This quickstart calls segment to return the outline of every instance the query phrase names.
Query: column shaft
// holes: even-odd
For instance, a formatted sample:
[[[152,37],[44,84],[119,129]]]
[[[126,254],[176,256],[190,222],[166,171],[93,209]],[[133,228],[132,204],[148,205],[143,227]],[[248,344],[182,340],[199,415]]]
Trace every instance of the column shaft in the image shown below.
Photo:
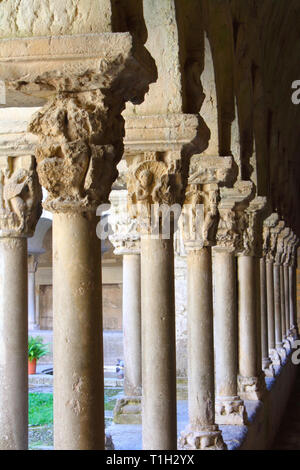
[[[274,303],[275,325],[275,338],[276,348],[281,348],[282,346],[282,341],[281,318],[281,294],[280,271],[280,265],[278,264],[274,264]]]
[[[269,352],[275,348],[275,330],[274,307],[274,277],[273,262],[270,260],[266,260],[266,270],[267,292],[267,307],[268,329],[268,338]]]
[[[261,258],[260,261],[260,311],[261,333],[261,344],[262,366],[263,370],[267,376],[274,376],[274,371],[271,360],[269,356],[268,337],[268,317],[267,294],[266,264],[265,258]]]
[[[286,263],[283,268],[284,270],[284,282],[285,302],[285,326],[284,324],[285,332],[285,336],[288,336],[289,332],[289,328],[290,306],[289,295],[290,297],[289,277],[289,267]]]
[[[245,377],[249,377],[257,375],[257,357],[256,334],[256,298],[255,285],[256,281],[255,274],[255,261],[253,257],[249,256],[238,256],[238,303],[239,307],[238,316],[239,344],[239,374]]]
[[[0,450],[22,450],[28,448],[28,343],[27,284],[28,278],[27,255],[27,238],[0,238],[0,344],[1,348],[0,361]]]
[[[243,424],[245,420],[245,410],[243,404],[237,393],[238,351],[237,316],[236,307],[236,276],[235,257],[231,252],[216,251],[214,258],[214,273],[215,315],[214,333],[215,355],[216,404],[216,422],[219,424]]]
[[[35,272],[28,272],[28,317],[29,329],[35,328],[34,327],[36,323],[36,309],[35,288]]]
[[[289,266],[289,286],[290,290],[289,301],[289,311],[290,315],[289,320],[289,329],[290,331],[294,327],[296,323],[295,308],[295,275],[294,270],[295,272],[294,266]]]
[[[142,294],[142,372],[143,394],[143,412],[142,416],[143,428],[143,449],[173,450],[177,448],[176,392],[176,365],[175,342],[175,311],[174,288],[174,271],[173,236],[169,239],[160,239],[141,238],[141,272]]]
[[[214,424],[214,375],[213,352],[213,328],[211,259],[210,248],[203,248],[202,250],[192,251],[188,253],[188,354],[189,418],[191,428],[195,430],[202,426]]]
[[[54,444],[56,449],[80,450],[87,449],[104,449],[104,393],[103,370],[102,315],[101,258],[101,244],[96,235],[96,216],[92,213],[72,213],[53,214],[53,303],[54,317]]]
[[[284,267],[281,263],[280,268],[280,291],[281,319],[281,338],[283,342],[286,337],[285,332],[285,322],[286,324],[285,317],[285,292],[284,273]]]
[[[140,254],[123,254],[123,322],[124,344],[124,360],[125,366],[124,389],[124,394],[129,397],[134,396],[141,396],[142,377],[141,358],[141,283]]]

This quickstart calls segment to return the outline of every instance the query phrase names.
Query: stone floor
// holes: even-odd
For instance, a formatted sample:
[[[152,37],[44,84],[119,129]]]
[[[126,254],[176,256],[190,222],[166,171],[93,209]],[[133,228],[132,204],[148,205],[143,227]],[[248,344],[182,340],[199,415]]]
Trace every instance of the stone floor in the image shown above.
[[[276,438],[273,445],[272,450],[300,450],[300,370],[299,372],[296,381],[293,393],[292,393],[282,422]]]

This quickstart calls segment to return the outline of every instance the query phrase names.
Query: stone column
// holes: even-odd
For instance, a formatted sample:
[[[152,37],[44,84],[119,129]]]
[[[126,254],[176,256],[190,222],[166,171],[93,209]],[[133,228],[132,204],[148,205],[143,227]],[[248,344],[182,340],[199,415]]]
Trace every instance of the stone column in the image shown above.
[[[28,257],[28,330],[36,329],[38,325],[37,326],[36,309],[36,296],[35,275],[36,271],[38,262],[37,260],[37,256],[31,253],[30,253]]]
[[[213,315],[212,280],[212,265],[211,246],[215,244],[215,237],[218,221],[218,214],[217,205],[219,196],[218,183],[222,180],[218,179],[218,168],[223,165],[225,178],[231,166],[231,159],[227,157],[213,157],[193,156],[191,166],[194,170],[189,179],[194,182],[188,185],[186,192],[186,198],[181,220],[182,231],[187,254],[188,332],[188,383],[189,423],[187,427],[182,433],[179,442],[179,449],[216,450],[227,448],[223,440],[221,432],[215,422],[215,391],[214,368]],[[200,177],[201,169],[208,169],[212,164],[216,165],[211,171],[211,179]],[[225,167],[227,162],[227,172]]]
[[[140,235],[137,230],[137,226],[136,219],[131,219],[127,211],[127,191],[114,191],[110,197],[112,204],[111,214],[109,218],[109,222],[113,232],[109,239],[115,247],[114,254],[123,256],[123,284],[122,288],[123,296],[122,306],[123,314],[123,339],[125,372],[124,379],[124,396],[117,401],[114,411],[114,422],[121,424],[141,424],[142,369],[141,332],[141,270],[140,247]]]
[[[239,359],[238,391],[242,399],[253,400],[260,400],[265,392],[265,388],[264,373],[262,372],[261,329],[260,304],[259,259],[262,249],[262,227],[261,212],[264,208],[266,204],[266,198],[260,197],[255,197],[246,209],[239,214],[239,221],[243,236],[241,245],[238,250],[238,307]]]
[[[262,369],[267,377],[274,377],[274,369],[269,354],[268,328],[268,313],[267,290],[266,262],[264,256],[260,260],[260,291],[261,313],[261,339],[262,361]]]
[[[36,154],[40,181],[49,194],[43,207],[53,213],[53,292],[54,354],[54,449],[81,450],[104,450],[104,408],[101,261],[101,239],[106,236],[96,216],[107,209],[107,204],[99,208],[101,204],[107,202],[111,187],[118,174],[116,167],[123,154],[124,121],[121,116],[127,100],[141,102],[150,82],[156,78],[155,68],[152,60],[141,45],[136,48],[132,36],[128,33],[107,33],[103,34],[68,37],[68,56],[73,56],[72,65],[64,62],[64,70],[47,69],[44,78],[41,70],[41,84],[51,82],[51,88],[59,91],[32,119],[28,129],[39,138]],[[89,59],[92,50],[93,60]]]
[[[235,188],[221,188],[220,192],[221,198],[219,205],[220,218],[217,235],[217,245],[215,249],[213,266],[214,278],[214,299],[215,321],[214,325],[216,386],[216,424],[244,424],[247,419],[245,407],[238,393],[237,375],[238,371],[238,351],[236,291],[236,269],[235,250],[240,241],[236,215],[236,210],[243,210],[247,207],[253,184],[241,180]]]
[[[263,232],[264,244],[264,251],[266,258],[266,273],[267,295],[267,304],[268,326],[268,341],[269,353],[273,366],[281,366],[281,358],[276,349],[275,336],[275,315],[274,292],[274,260],[276,249],[277,237],[278,235],[275,228],[278,223],[279,218],[277,213],[272,213],[264,222]]]
[[[290,301],[289,296],[290,296],[289,275],[289,266],[286,262],[283,267],[284,271],[284,282],[285,302],[285,321],[284,330],[286,338],[288,339],[289,330],[290,306]]]
[[[35,169],[35,162],[32,156],[2,158],[0,164],[0,308],[0,342],[1,346],[0,363],[0,450],[26,450],[28,445],[28,290],[27,242],[26,238],[33,235],[37,221],[41,213],[41,203],[42,195]]]
[[[297,248],[299,243],[299,239],[295,235],[291,243],[291,250],[289,270],[289,286],[290,290],[289,301],[290,324],[289,335],[293,340],[297,338],[299,334],[298,329],[297,321],[296,304],[296,270]]]
[[[274,269],[274,303],[275,325],[275,346],[277,351],[283,360],[286,356],[286,351],[283,347],[283,341],[282,332],[283,328],[282,321],[282,309],[284,309],[284,299],[282,299],[282,294],[284,294],[284,288],[282,272],[281,263],[284,250],[284,240],[289,233],[289,229],[284,228],[284,222],[280,221],[277,225],[275,229],[277,236],[277,241],[275,258]]]

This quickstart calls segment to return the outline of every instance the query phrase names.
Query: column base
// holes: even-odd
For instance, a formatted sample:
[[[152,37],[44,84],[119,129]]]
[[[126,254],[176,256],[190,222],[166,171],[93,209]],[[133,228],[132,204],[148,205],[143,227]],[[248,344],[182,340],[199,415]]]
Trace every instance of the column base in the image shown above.
[[[282,342],[278,344],[276,344],[276,349],[282,361],[285,361],[287,357],[287,352],[285,348],[283,346],[283,342]]]
[[[215,409],[215,420],[216,424],[221,425],[225,424],[228,425],[242,425],[247,424],[247,415],[244,403],[239,396],[234,396],[230,397],[222,397],[216,398]]]
[[[282,361],[281,357],[278,352],[277,349],[273,348],[275,349],[270,349],[269,353],[270,355],[270,357],[274,366],[280,366],[282,365]]]
[[[112,436],[109,434],[105,434],[105,450],[115,450],[115,448],[113,443]]]
[[[219,429],[217,425],[209,425],[207,426],[201,426],[196,430],[192,429],[188,426],[185,431],[181,432],[181,436],[178,441],[178,450],[227,450],[227,446],[224,442],[222,437],[222,433]]]
[[[269,358],[264,358],[262,361],[262,369],[266,377],[271,378],[275,377],[275,371],[274,367],[270,358],[268,357]]]
[[[283,346],[287,353],[288,355],[291,352],[292,348],[293,341],[290,337],[286,337],[283,342]]]
[[[142,424],[142,412],[141,397],[134,396],[132,397],[125,397],[118,399],[114,409],[114,422],[118,424]]]
[[[261,400],[266,390],[264,378],[263,374],[258,375],[260,376],[246,377],[238,375],[238,384],[239,396],[244,400]]]

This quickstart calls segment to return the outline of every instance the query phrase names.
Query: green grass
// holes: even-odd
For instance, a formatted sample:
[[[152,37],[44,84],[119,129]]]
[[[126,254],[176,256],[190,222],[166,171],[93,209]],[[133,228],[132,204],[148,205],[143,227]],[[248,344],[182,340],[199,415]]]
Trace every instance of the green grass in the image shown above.
[[[53,395],[50,393],[29,393],[29,425],[34,426],[45,425],[53,423]],[[105,410],[113,411],[117,399],[116,395],[120,393],[120,389],[109,389],[105,388]]]
[[[50,393],[29,393],[29,425],[33,425],[35,426],[49,424],[53,423],[53,395]]]

